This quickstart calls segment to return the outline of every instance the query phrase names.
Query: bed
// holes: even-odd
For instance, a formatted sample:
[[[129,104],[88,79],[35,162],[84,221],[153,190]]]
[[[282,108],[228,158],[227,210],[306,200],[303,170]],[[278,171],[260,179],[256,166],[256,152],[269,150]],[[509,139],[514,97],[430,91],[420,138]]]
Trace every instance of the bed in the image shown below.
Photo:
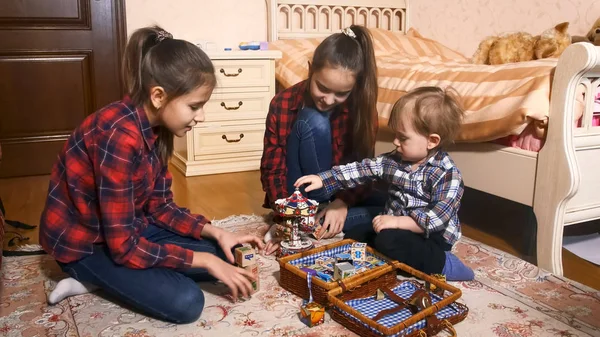
[[[392,147],[390,134],[385,125],[393,102],[405,91],[425,83],[432,83],[430,79],[398,78],[402,76],[437,76],[437,84],[457,86],[466,77],[475,91],[487,86],[496,89],[500,86],[505,91],[490,96],[486,94],[471,101],[482,109],[469,109],[458,143],[449,151],[463,175],[466,186],[533,207],[538,225],[536,243],[538,266],[560,276],[563,271],[561,251],[564,227],[600,218],[600,138],[599,115],[594,113],[596,91],[600,83],[600,48],[589,44],[573,44],[557,59],[540,60],[500,66],[479,66],[470,64],[463,56],[436,42],[423,37],[409,26],[409,0],[272,0],[268,2],[268,24],[269,48],[282,50],[283,58],[276,64],[276,79],[279,85],[286,87],[304,79],[305,74],[300,71],[318,43],[326,36],[352,24],[362,24],[372,29],[377,56],[379,89],[378,106],[380,126],[376,151],[380,153]],[[443,68],[464,69],[462,73],[445,78]],[[502,77],[502,85],[489,82],[490,77]],[[517,144],[539,144],[535,149]],[[389,83],[395,79],[399,83],[391,89]],[[480,76],[464,75],[475,70]],[[399,59],[406,63],[389,65]],[[515,92],[522,92],[517,100]]]

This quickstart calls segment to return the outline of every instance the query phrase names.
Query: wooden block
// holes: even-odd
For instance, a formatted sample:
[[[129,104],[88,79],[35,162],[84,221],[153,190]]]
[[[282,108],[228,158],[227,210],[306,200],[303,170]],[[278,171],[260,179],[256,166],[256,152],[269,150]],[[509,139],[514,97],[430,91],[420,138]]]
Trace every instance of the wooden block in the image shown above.
[[[330,265],[333,266],[333,264],[337,261],[332,257],[326,256],[322,256],[315,259],[315,264],[322,266],[326,266]]]
[[[314,302],[304,303],[301,307],[301,319],[307,326],[312,327],[319,325],[324,323],[324,316],[325,310],[323,306],[318,303]]]
[[[343,262],[341,263],[336,263],[334,267],[334,280],[341,280],[355,274],[355,269],[353,265],[347,262]]]
[[[255,250],[251,247],[243,246],[244,247],[239,247],[235,249],[235,263],[240,267],[244,267],[252,265],[256,263],[256,254]]]
[[[352,244],[351,249],[351,254],[350,254],[353,261],[365,261],[366,259],[366,243],[356,242]]]
[[[245,267],[244,268],[252,273],[256,279],[255,281],[251,281],[253,290],[251,294],[253,294],[259,291],[260,291],[260,286],[259,269],[259,265],[255,263],[255,264],[250,265]]]

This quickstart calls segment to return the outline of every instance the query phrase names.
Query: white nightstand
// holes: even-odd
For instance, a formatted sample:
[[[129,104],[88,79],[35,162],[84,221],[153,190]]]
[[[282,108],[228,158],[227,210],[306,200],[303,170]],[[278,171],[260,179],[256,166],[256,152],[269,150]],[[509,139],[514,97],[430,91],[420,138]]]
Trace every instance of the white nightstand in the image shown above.
[[[226,51],[208,54],[216,69],[217,85],[209,101],[205,106],[205,122],[199,124],[183,138],[175,137],[175,150],[172,159],[172,164],[187,176],[254,170],[259,169],[262,152],[266,117],[271,99],[275,94],[275,77],[274,72],[275,60],[281,57],[281,51]]]

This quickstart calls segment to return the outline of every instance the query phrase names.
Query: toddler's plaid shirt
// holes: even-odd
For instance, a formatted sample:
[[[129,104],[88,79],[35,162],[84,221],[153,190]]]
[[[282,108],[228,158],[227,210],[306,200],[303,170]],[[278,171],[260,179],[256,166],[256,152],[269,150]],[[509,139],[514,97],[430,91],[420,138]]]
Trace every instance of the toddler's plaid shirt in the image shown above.
[[[461,200],[464,190],[464,186],[460,172],[446,152],[438,151],[415,170],[411,170],[411,163],[401,161],[395,151],[375,158],[333,167],[332,170],[326,171],[319,174],[324,183],[327,193],[331,194],[341,189],[348,189],[378,179],[382,179],[390,184],[388,191],[389,198],[385,206],[385,214],[397,216],[411,216],[424,231],[425,238],[432,232],[444,231],[444,239],[452,246],[461,236],[461,229],[457,213],[459,209]]]

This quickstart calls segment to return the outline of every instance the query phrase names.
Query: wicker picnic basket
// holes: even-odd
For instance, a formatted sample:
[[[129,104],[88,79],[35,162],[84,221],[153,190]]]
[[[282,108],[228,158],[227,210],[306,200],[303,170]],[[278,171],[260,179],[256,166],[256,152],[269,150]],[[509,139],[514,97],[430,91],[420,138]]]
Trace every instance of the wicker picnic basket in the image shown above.
[[[315,248],[299,253],[287,256],[279,259],[280,269],[280,284],[283,288],[304,299],[309,299],[309,293],[307,281],[307,273],[303,271],[292,263],[293,262],[300,259],[332,255],[335,250],[348,245],[348,246],[357,241],[350,239],[345,239],[340,241]],[[392,265],[392,261],[380,253],[367,246],[366,250],[367,254],[371,254],[386,263],[382,265],[344,279],[345,283],[355,280],[363,279],[368,275],[376,275],[382,280],[392,280],[396,279],[396,270]],[[314,301],[324,306],[329,306],[328,296],[327,292],[339,286],[339,281],[326,282],[313,276],[311,288]]]
[[[398,269],[443,289],[449,296],[441,297],[433,294],[423,287],[421,283],[416,281],[393,278],[382,278],[380,271],[364,275],[360,275],[352,280],[348,279],[341,282],[340,286],[328,292],[328,298],[331,305],[330,315],[334,320],[361,336],[432,336],[445,329],[457,336],[452,324],[459,323],[468,316],[468,308],[464,305],[455,301],[462,295],[461,290],[444,282],[434,278],[404,264],[393,261],[394,276]],[[347,302],[352,300],[367,298],[383,288],[391,289],[402,286],[407,283],[415,289],[426,291],[431,297],[437,300],[433,304],[413,315],[409,314],[408,319],[392,323],[392,327],[387,327],[351,307]],[[440,319],[436,315],[441,309],[448,313],[446,318]]]

